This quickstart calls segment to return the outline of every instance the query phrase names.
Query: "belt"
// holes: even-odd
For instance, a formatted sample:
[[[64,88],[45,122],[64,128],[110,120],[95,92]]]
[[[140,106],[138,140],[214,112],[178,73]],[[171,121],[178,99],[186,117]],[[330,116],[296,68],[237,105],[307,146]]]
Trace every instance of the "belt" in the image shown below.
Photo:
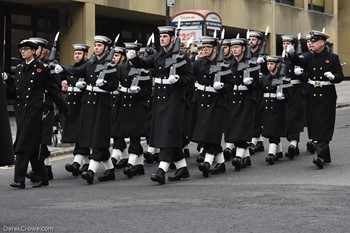
[[[277,97],[276,93],[264,93],[263,96],[265,98],[276,98]]]
[[[98,87],[90,85],[87,85],[86,90],[94,92],[109,93],[111,92],[109,92],[104,90]]]
[[[234,85],[233,90],[245,91],[250,90],[244,85]]]
[[[111,94],[118,95],[119,93],[119,91],[117,90],[112,92],[111,93]]]
[[[310,80],[307,82],[315,87],[320,87],[328,85],[335,85],[329,81],[316,81]]]
[[[214,93],[218,92],[211,86],[208,86],[202,85],[198,83],[195,83],[195,87],[198,91],[199,90],[206,92],[216,92]]]
[[[168,79],[164,78],[163,79],[161,78],[154,78],[154,82],[158,84],[163,84],[170,85],[171,84]]]
[[[123,87],[124,86],[119,86],[118,91],[126,93],[131,93],[129,88]]]
[[[301,84],[301,81],[296,79],[294,80],[289,81],[292,83],[290,84],[296,85],[297,84]]]
[[[82,92],[79,88],[75,87],[69,86],[67,91],[70,92]]]

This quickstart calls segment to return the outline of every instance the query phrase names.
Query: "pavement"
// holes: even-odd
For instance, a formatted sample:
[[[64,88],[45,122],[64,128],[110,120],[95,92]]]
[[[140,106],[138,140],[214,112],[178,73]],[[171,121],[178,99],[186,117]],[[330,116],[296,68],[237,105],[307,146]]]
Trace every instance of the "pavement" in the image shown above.
[[[337,108],[341,108],[345,107],[350,106],[350,80],[346,80],[341,83],[337,84],[336,83],[336,88],[338,97],[337,104]],[[52,145],[48,147],[51,152],[51,156],[56,156],[71,153],[73,152],[74,146],[71,144],[60,143],[61,136],[60,132],[59,134],[58,132],[57,137],[58,142],[56,146]],[[16,126],[15,119],[14,117],[10,117],[10,122],[12,133],[13,142],[15,140],[16,132]]]

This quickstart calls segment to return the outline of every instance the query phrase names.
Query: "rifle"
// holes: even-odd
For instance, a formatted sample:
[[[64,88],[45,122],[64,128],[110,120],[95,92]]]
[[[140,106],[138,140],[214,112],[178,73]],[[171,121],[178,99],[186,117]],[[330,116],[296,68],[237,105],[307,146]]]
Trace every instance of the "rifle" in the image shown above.
[[[146,45],[145,54],[144,56],[145,58],[151,55],[153,53],[149,53],[149,52],[151,49],[154,50],[154,33],[152,33],[152,34],[149,38]]]
[[[266,50],[267,42],[269,31],[269,25],[266,29],[264,36],[264,41],[263,39],[262,46],[260,48],[259,52],[259,56],[265,56],[266,54]]]
[[[54,39],[53,45],[50,51],[50,53],[46,61],[48,66],[52,65],[52,63],[55,59],[57,52],[57,43],[59,36],[59,30],[56,34],[55,38]]]
[[[5,51],[6,45],[6,16],[4,16],[4,27],[3,42],[3,57],[1,74],[3,74],[5,71],[5,61],[6,49]]]
[[[105,60],[103,64],[98,64],[95,69],[95,73],[101,72],[99,74],[99,75],[97,79],[101,79],[103,80],[107,71],[107,67],[112,63],[113,57],[115,52],[114,49],[118,41],[120,34],[118,34],[115,39],[113,45],[109,50]]]
[[[245,60],[245,67],[243,75],[243,78],[249,78],[250,76],[250,69],[249,71],[251,56],[252,56],[251,54],[251,50],[247,45],[246,49]],[[248,40],[250,36],[250,31],[248,30],[246,35],[246,39]]]
[[[298,42],[297,40],[296,53],[299,57],[300,56],[302,55],[302,48],[300,40],[301,38],[301,33],[298,33],[298,39],[297,37]]]
[[[214,83],[217,82],[221,82],[221,75],[219,71],[221,70],[221,67],[224,61],[224,50],[223,46],[222,46],[225,34],[225,30],[224,27],[221,33],[220,43],[218,43],[218,52],[219,50],[216,61],[216,65],[218,69],[218,70],[215,74],[214,79]]]
[[[172,52],[172,56],[170,59],[166,59],[165,63],[165,67],[169,67],[170,66],[169,76],[172,75],[176,75],[176,61],[178,57],[179,57],[181,40],[180,35],[181,26],[181,22],[179,19],[176,31],[176,37],[174,42],[174,46]]]

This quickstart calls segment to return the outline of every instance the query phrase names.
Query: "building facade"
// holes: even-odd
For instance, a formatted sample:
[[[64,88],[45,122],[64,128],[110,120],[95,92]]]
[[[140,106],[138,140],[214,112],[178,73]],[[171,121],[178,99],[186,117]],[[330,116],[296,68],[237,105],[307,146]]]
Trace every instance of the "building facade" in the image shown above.
[[[268,25],[270,29],[267,52],[271,54],[281,54],[281,34],[288,34],[296,35],[300,32],[304,39],[306,34],[312,29],[321,31],[324,27],[326,33],[330,34],[330,40],[333,44],[333,51],[339,54],[342,64],[350,59],[350,52],[347,46],[347,40],[350,36],[349,16],[347,13],[350,9],[350,1],[344,0],[173,0],[174,6],[167,9],[168,0],[35,0],[1,0],[0,5],[0,36],[6,35],[5,62],[5,70],[9,71],[14,62],[19,55],[16,45],[21,39],[33,36],[44,37],[50,41],[50,47],[56,32],[60,30],[59,53],[60,64],[69,65],[73,63],[72,51],[73,53],[72,43],[85,43],[93,46],[93,35],[102,34],[114,39],[119,33],[121,42],[132,42],[136,40],[144,44],[152,32],[157,32],[157,26],[164,25],[170,21],[168,17],[185,10],[196,9],[210,10],[219,14],[226,32],[225,38],[234,38],[239,32],[241,37],[246,35],[247,29],[264,32]],[[350,76],[350,65],[343,66],[345,76]],[[2,55],[0,61],[2,67],[3,61]],[[6,22],[4,31],[4,20],[6,16]],[[2,46],[0,52],[4,55]]]

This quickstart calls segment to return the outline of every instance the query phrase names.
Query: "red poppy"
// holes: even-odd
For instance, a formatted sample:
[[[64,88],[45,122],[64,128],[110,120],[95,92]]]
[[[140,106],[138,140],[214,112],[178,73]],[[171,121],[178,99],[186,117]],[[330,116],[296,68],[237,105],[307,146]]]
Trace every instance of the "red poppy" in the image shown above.
[[[43,70],[41,68],[37,68],[37,70],[35,70],[39,73]]]
[[[330,61],[329,60],[326,60],[324,61],[328,64]]]

